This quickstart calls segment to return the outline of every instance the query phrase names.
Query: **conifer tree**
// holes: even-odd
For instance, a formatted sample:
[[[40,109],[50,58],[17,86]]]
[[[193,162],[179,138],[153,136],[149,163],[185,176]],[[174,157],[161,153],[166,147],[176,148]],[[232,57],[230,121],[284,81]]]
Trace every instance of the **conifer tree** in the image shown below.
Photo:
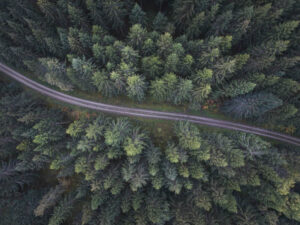
[[[282,105],[282,100],[271,94],[267,93],[258,93],[254,94],[250,94],[243,96],[234,98],[234,99],[229,101],[225,103],[223,111],[227,113],[231,113],[237,118],[251,118],[260,116],[269,111],[278,107]]]
[[[129,16],[131,24],[133,25],[135,24],[139,24],[143,26],[144,28],[147,24],[147,21],[146,14],[137,3],[136,3],[132,9],[131,12],[130,16]]]
[[[128,86],[126,90],[127,90],[127,93],[130,98],[135,99],[139,101],[141,101],[143,100],[145,96],[146,84],[143,78],[137,75],[134,75],[127,78],[127,82]]]
[[[167,27],[168,21],[167,17],[163,14],[164,13],[159,12],[158,13],[154,19],[153,22],[153,28],[155,31],[162,32],[162,33],[165,32]]]

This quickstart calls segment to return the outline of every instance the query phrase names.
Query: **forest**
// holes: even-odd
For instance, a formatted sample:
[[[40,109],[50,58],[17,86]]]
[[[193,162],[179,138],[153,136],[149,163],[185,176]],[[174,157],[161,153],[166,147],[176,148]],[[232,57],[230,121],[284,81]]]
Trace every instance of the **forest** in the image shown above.
[[[193,124],[182,121],[174,124],[174,132],[164,144],[158,144],[153,141],[152,134],[143,128],[141,123],[135,123],[126,118],[118,117],[114,118],[100,114],[95,117],[82,116],[74,120],[60,110],[47,107],[41,100],[26,93],[14,83],[1,82],[0,97],[0,225],[58,225],[62,224],[75,225],[126,225],[163,224],[186,225],[297,225],[300,221],[300,160],[299,149],[282,145],[278,147],[254,135],[238,132],[205,132]]]
[[[75,117],[60,106],[54,106],[11,80],[1,79],[0,73],[0,225],[280,225],[300,225],[300,148],[284,143],[280,143],[248,133],[211,129],[183,121],[173,123],[168,131],[162,129],[163,137],[158,138],[145,122],[131,118],[98,113],[83,113]],[[0,0],[0,62],[5,64],[54,89],[67,93],[100,96],[108,101],[115,99],[138,104],[168,104],[174,107],[186,106],[187,112],[214,112],[223,117],[300,137],[300,1],[295,0],[74,0]]]
[[[177,0],[170,1],[160,0],[150,1],[110,0],[2,0],[0,4],[0,60],[21,70],[26,71],[35,77],[62,91],[80,90],[89,93],[98,93],[107,98],[123,96],[138,102],[146,102],[150,100],[158,103],[165,102],[176,106],[185,104],[191,109],[200,111],[211,106],[217,108],[218,112],[234,119],[244,120],[279,131],[300,136],[300,99],[299,69],[300,55],[300,2],[296,0]]]

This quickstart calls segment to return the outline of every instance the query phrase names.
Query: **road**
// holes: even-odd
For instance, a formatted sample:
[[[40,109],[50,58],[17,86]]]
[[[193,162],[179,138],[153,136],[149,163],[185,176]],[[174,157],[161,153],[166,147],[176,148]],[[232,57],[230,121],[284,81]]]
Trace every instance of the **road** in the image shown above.
[[[82,107],[104,112],[128,116],[135,116],[147,118],[161,119],[177,121],[183,120],[198,124],[227,129],[255,134],[298,146],[300,146],[300,138],[293,137],[288,135],[256,127],[246,125],[238,123],[221,120],[198,116],[191,115],[180,113],[165,112],[150,110],[135,108],[124,107],[106,104],[101,103],[75,97],[65,94],[47,87],[41,84],[30,79],[5,65],[0,62],[0,71],[1,71],[10,77],[16,80],[26,86],[44,95],[60,101]]]

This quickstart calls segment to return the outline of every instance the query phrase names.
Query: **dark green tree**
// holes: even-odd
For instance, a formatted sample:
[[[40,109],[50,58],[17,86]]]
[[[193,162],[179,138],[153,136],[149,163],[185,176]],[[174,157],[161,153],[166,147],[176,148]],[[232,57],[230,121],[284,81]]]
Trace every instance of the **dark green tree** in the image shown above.
[[[130,22],[132,25],[137,24],[139,24],[143,26],[144,27],[146,27],[147,23],[147,19],[146,14],[138,4],[136,3],[133,8],[132,7],[131,13],[129,17],[130,18]]]
[[[265,113],[278,107],[282,105],[282,100],[273,95],[269,93],[265,93],[259,92],[261,93],[249,94],[244,96],[238,97],[235,98],[225,103],[223,108],[224,112],[232,115],[237,118],[250,118],[262,116]]]

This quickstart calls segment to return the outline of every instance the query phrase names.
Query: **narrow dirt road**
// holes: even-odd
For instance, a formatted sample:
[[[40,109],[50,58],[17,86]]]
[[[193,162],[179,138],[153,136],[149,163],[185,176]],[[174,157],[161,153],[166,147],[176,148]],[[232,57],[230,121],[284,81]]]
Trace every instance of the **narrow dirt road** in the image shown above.
[[[44,95],[55,99],[64,102],[82,107],[104,112],[111,113],[128,116],[135,116],[147,118],[163,119],[170,120],[178,121],[183,120],[198,124],[206,125],[216,127],[245,132],[254,134],[270,138],[298,146],[300,146],[300,138],[293,137],[288,135],[259,128],[255,127],[232,122],[209,118],[206,117],[196,116],[180,113],[163,112],[159,111],[149,110],[134,108],[123,107],[96,102],[83,99],[71,96],[54,90],[38,83],[30,79],[1,63],[0,64],[0,71],[1,71],[10,77],[18,81],[24,85]]]

